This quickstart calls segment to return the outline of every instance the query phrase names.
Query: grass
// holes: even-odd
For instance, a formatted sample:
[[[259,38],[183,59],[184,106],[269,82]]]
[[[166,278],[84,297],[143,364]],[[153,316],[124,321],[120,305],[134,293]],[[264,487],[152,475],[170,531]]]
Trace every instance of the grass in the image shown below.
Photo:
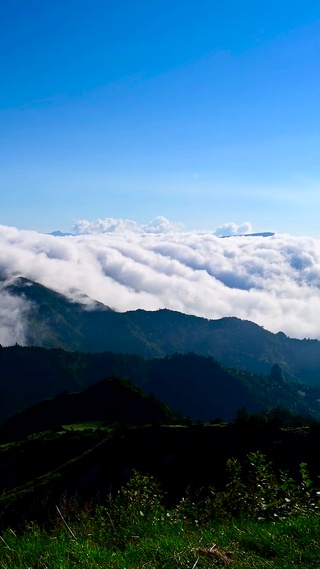
[[[305,464],[301,466],[302,482],[295,488],[292,480],[281,475],[280,485],[275,479],[270,465],[262,455],[252,454],[248,456],[252,469],[249,473],[250,485],[244,488],[239,465],[233,461],[230,465],[231,478],[224,491],[216,494],[212,491],[201,501],[195,503],[189,495],[173,509],[166,508],[161,490],[155,481],[136,472],[128,484],[115,496],[110,496],[99,503],[87,503],[80,508],[78,501],[62,500],[60,505],[42,527],[35,523],[29,523],[22,532],[17,533],[11,528],[7,528],[0,537],[0,569],[74,569],[78,568],[143,569],[204,569],[227,566],[236,569],[282,569],[298,567],[314,569],[320,566],[320,518]],[[236,495],[238,499],[236,515],[234,502]]]
[[[227,522],[212,522],[199,527],[191,527],[170,516],[160,521],[148,516],[131,526],[131,531],[124,531],[121,526],[113,528],[107,517],[103,520],[101,513],[96,516],[87,516],[73,524],[72,531],[76,537],[73,539],[67,528],[62,525],[50,531],[41,528],[35,524],[29,525],[22,535],[17,535],[10,529],[6,530],[2,536],[0,547],[0,567],[7,569],[74,569],[78,568],[143,569],[203,569],[219,566],[229,566],[235,569],[290,568],[297,566],[314,569],[320,565],[320,518],[317,513],[306,517],[279,520],[275,522],[252,520],[241,518]]]
[[[191,491],[181,502],[171,509],[166,508],[164,497],[159,486],[155,480],[136,472],[127,485],[116,495],[106,497],[103,501],[85,504],[80,507],[80,502],[63,499],[42,527],[32,522],[17,534],[12,528],[6,529],[0,537],[0,568],[9,569],[68,569],[79,567],[122,569],[205,569],[216,566],[231,566],[236,569],[255,568],[282,568],[300,566],[309,569],[320,566],[320,520],[317,497],[305,463],[300,466],[300,481],[296,482],[283,472],[276,474],[271,463],[261,453],[250,453],[244,466],[234,459],[227,462],[228,479],[224,490],[217,493],[212,489],[193,495]]]

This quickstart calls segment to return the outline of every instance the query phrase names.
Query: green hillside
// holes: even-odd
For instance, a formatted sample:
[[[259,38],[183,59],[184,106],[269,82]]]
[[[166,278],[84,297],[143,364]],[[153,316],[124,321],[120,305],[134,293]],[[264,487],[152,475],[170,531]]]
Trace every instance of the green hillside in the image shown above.
[[[166,310],[151,312],[140,310],[123,313],[118,313],[98,303],[93,303],[91,307],[70,300],[38,284],[20,278],[10,285],[10,294],[22,296],[30,302],[29,315],[25,323],[26,333],[25,344],[49,347],[60,347],[70,350],[99,352],[110,351],[119,353],[138,354],[148,358],[161,357],[177,352],[186,353],[191,352],[215,358],[225,366],[249,371],[255,374],[268,374],[273,364],[278,364],[281,368],[285,379],[299,381],[315,385],[320,385],[320,342],[316,340],[299,340],[286,337],[283,333],[273,334],[253,323],[235,318],[224,318],[217,320],[209,320]]]

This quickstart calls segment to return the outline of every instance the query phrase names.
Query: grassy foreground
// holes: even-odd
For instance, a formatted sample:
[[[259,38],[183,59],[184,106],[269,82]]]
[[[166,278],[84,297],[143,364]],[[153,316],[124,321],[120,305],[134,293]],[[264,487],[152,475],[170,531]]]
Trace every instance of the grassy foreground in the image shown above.
[[[0,550],[0,567],[8,569],[41,569],[101,568],[124,569],[176,569],[209,568],[217,565],[237,568],[291,568],[297,566],[313,569],[320,566],[320,518],[316,513],[307,517],[285,519],[274,522],[251,520],[241,518],[229,521],[208,523],[199,527],[191,526],[168,516],[161,520],[153,516],[142,517],[130,526],[128,518],[123,525],[111,526],[111,519],[99,515],[94,518],[86,517],[74,524],[69,530],[64,526],[48,532],[35,525],[29,526],[23,535],[17,536],[10,528],[2,535]]]
[[[205,492],[191,493],[175,507],[168,508],[158,485],[155,481],[136,472],[128,484],[115,496],[110,496],[102,500],[80,506],[75,500],[63,500],[53,513],[44,528],[32,522],[19,532],[7,527],[0,537],[0,569],[69,569],[73,568],[150,569],[205,569],[217,566],[229,566],[235,569],[254,568],[290,568],[298,566],[313,569],[320,566],[320,517],[318,510],[317,493],[312,489],[305,465],[301,465],[301,478],[299,484],[283,473],[277,478],[262,454],[250,453],[244,475],[239,463],[234,460],[228,461],[229,480],[224,491],[217,493],[211,488]]]

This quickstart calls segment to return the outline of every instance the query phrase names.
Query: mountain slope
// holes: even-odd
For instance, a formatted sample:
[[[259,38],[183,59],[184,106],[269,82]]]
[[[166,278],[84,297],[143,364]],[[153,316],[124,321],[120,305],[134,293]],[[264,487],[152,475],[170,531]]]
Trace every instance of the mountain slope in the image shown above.
[[[284,380],[280,370],[264,376],[224,367],[210,357],[193,354],[175,354],[163,358],[147,359],[140,356],[108,353],[88,354],[52,349],[14,346],[0,349],[0,421],[7,419],[13,414],[49,397],[53,397],[66,391],[78,391],[88,387],[103,377],[120,376],[127,378],[148,393],[152,392],[176,411],[197,420],[210,421],[217,417],[227,420],[233,420],[239,408],[245,407],[252,413],[276,407],[286,407],[292,412],[306,415],[310,414],[320,419],[320,388],[300,385]],[[51,426],[62,421],[64,404],[80,396],[66,395],[60,397],[61,408],[59,417]],[[88,420],[80,416],[79,421]]]
[[[282,428],[273,424],[263,423],[253,417],[246,421],[236,422],[230,425],[146,426],[117,430],[93,429],[44,433],[0,446],[0,525],[11,526],[23,519],[35,519],[38,523],[48,520],[61,500],[66,504],[70,496],[77,495],[76,508],[83,497],[89,507],[92,498],[105,507],[110,492],[116,493],[120,486],[127,481],[134,469],[156,476],[167,493],[169,503],[176,503],[189,491],[211,487],[218,489],[226,483],[226,462],[230,457],[243,459],[251,451],[264,453],[281,471],[288,471],[292,477],[297,476],[297,467],[300,462],[306,462],[311,475],[314,480],[319,472],[320,460],[317,442],[319,438],[319,424],[297,429]]]
[[[316,340],[302,340],[290,339],[282,333],[274,334],[251,322],[233,318],[224,318],[217,320],[208,320],[167,310],[151,312],[140,310],[123,313],[118,313],[103,305],[93,302],[91,306],[75,303],[40,285],[23,279],[19,279],[8,287],[12,295],[21,296],[30,301],[32,306],[26,325],[26,344],[92,352],[111,351],[121,353],[140,354],[148,358],[160,357],[177,352],[185,353],[192,352],[213,357],[226,366],[266,375],[274,363],[280,365],[285,378],[320,385],[320,342]]]

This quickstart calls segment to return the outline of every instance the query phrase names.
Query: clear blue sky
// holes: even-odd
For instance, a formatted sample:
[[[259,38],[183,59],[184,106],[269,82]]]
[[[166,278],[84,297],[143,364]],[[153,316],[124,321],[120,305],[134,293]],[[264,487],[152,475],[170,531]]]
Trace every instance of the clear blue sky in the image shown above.
[[[67,230],[75,220],[125,216],[144,223],[160,214],[191,228],[213,228],[225,222],[250,220],[257,231],[271,229],[299,234],[320,235],[320,4],[318,0],[179,0],[12,0],[0,2],[0,223],[42,231]]]

